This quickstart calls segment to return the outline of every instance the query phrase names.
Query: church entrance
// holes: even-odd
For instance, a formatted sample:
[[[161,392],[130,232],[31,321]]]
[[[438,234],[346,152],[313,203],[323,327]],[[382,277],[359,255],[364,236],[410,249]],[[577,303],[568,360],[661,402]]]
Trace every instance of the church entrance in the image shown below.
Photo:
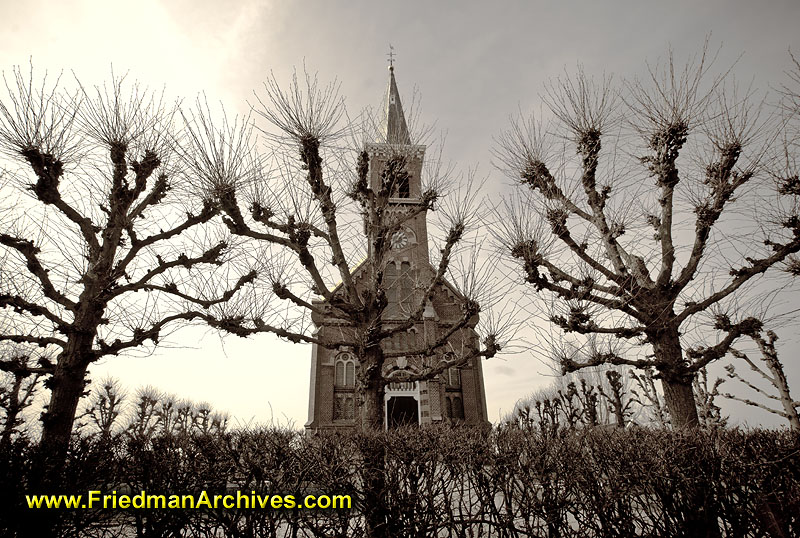
[[[388,429],[393,429],[406,426],[415,426],[419,424],[418,402],[413,397],[407,396],[400,396],[398,397],[392,397],[386,402],[387,410],[387,425]]]
[[[391,429],[406,426],[417,426],[420,422],[419,395],[419,386],[417,382],[394,382],[387,385],[385,392],[385,416],[384,414],[386,428]]]

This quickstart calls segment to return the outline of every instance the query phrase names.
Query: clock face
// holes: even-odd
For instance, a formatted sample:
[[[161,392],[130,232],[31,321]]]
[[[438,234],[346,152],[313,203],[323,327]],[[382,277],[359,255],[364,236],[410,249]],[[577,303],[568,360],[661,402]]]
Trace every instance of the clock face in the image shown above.
[[[409,244],[409,240],[407,234],[401,230],[394,233],[391,238],[390,244],[391,248],[396,250],[401,249],[405,247]]]

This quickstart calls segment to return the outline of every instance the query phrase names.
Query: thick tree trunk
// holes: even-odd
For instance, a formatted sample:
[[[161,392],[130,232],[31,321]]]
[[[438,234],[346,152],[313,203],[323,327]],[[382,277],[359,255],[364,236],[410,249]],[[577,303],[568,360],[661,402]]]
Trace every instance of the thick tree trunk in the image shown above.
[[[88,364],[80,355],[68,357],[62,354],[51,380],[52,393],[47,412],[43,417],[42,439],[39,446],[39,462],[32,474],[28,494],[80,494],[71,490],[72,485],[63,482],[62,473],[65,464],[78,403],[85,389],[85,376]],[[29,513],[29,518],[22,536],[33,538],[47,538],[59,535],[60,513],[55,510],[36,510]]]
[[[680,381],[673,381],[663,377],[662,382],[665,402],[668,409],[673,427],[677,429],[685,428],[690,429],[698,428],[699,424],[699,418],[691,382],[687,383]]]
[[[692,386],[693,375],[686,367],[683,357],[679,335],[677,329],[668,329],[650,338],[658,365],[658,372],[662,379],[662,384],[665,402],[671,418],[671,423],[675,429],[693,429],[699,427],[699,419]]]
[[[87,288],[81,296],[79,304],[85,305],[76,313],[73,329],[62,352],[58,357],[55,370],[49,382],[51,396],[47,411],[42,418],[43,427],[40,448],[41,453],[44,458],[44,483],[53,484],[57,473],[64,465],[79,401],[85,390],[86,373],[93,356],[92,352],[98,325],[101,324],[104,305],[98,302],[98,283],[92,286]]]
[[[375,445],[378,449],[364,455],[364,511],[366,536],[370,538],[388,538],[390,534],[388,526],[388,509],[386,501],[386,478],[385,451],[382,438]]]
[[[361,396],[362,405],[360,410],[362,430],[367,431],[381,431],[384,427],[384,389],[382,385],[378,383],[371,383],[365,387]]]
[[[50,384],[52,392],[47,412],[43,418],[43,427],[40,447],[46,463],[46,472],[49,474],[61,468],[64,464],[79,401],[85,389],[85,380],[88,363],[80,357],[67,357],[61,356]]]
[[[793,401],[789,395],[788,390],[780,389],[781,397],[781,402],[790,424],[790,428],[792,432],[800,437],[800,417]]]
[[[385,453],[382,439],[373,445],[377,449],[364,455],[364,510],[366,535],[370,538],[388,538],[389,534],[388,523],[388,508],[386,502],[386,483],[385,474],[386,470]],[[368,435],[377,432],[381,432],[384,428],[384,395],[385,391],[381,373],[381,353],[379,349],[375,349],[361,364],[367,366],[364,378],[361,411],[361,422],[362,430]]]
[[[673,428],[686,431],[695,430],[699,427],[699,419],[692,385],[693,373],[688,370],[683,358],[678,331],[674,329],[664,331],[651,340],[658,365],[658,371],[661,376],[665,402],[670,415]],[[707,484],[702,470],[698,470],[698,476],[690,477],[691,485],[687,490],[689,510],[678,535],[716,538],[721,537],[717,516],[712,484]]]

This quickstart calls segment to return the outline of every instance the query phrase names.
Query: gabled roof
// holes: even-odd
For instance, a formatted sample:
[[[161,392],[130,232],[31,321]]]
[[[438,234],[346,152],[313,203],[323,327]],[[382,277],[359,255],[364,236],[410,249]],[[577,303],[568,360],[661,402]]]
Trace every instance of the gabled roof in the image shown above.
[[[444,288],[460,302],[466,301],[465,296],[454,286],[450,283],[447,279],[443,278],[439,285]],[[361,275],[370,265],[369,258],[366,258],[353,268],[350,273],[353,280],[358,287],[357,281]],[[432,274],[436,275],[436,268],[429,262],[426,263],[427,268]],[[343,282],[339,282],[332,291],[335,294],[342,290]],[[322,298],[317,298],[313,300],[315,304],[323,304],[327,302]]]

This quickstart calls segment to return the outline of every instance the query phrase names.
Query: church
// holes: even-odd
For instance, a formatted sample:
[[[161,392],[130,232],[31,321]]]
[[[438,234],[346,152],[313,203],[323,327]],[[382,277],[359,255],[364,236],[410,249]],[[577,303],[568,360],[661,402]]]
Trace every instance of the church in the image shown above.
[[[477,349],[480,343],[474,330],[477,315],[468,327],[451,336],[437,357],[423,359],[410,353],[404,356],[403,351],[411,351],[442,336],[462,315],[463,295],[445,281],[435,292],[432,300],[425,305],[423,319],[408,330],[398,333],[380,344],[387,358],[381,374],[387,382],[384,399],[384,427],[446,423],[478,426],[488,424],[481,358],[477,356],[462,366],[447,369],[440,375],[421,381],[406,381],[404,374],[418,374],[425,365],[429,366],[457,354]],[[370,162],[368,175],[370,187],[375,191],[381,184],[381,174],[390,156],[400,151],[407,156],[407,180],[397,186],[388,203],[387,211],[399,214],[416,214],[404,222],[401,228],[390,236],[390,251],[384,274],[388,304],[383,315],[383,322],[388,325],[408,320],[408,313],[422,301],[421,283],[436,273],[429,258],[426,211],[416,211],[422,204],[421,178],[426,146],[412,144],[395,78],[394,67],[390,64],[386,106],[379,142],[366,144]],[[358,361],[347,347],[333,350],[313,344],[311,365],[308,430],[349,430],[357,428],[358,414],[356,396]],[[318,334],[335,329],[336,321],[322,316],[311,316]],[[369,258],[352,271],[355,283]]]

